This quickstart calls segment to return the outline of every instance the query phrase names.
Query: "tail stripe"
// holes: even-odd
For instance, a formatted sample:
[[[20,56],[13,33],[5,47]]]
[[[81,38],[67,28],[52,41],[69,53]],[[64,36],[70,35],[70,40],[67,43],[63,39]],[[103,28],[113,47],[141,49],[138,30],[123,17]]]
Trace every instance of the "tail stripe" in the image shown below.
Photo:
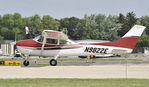
[[[135,46],[139,39],[139,38],[142,34],[145,28],[145,27],[140,25],[136,25],[130,29],[123,37],[118,40],[111,42],[97,43],[90,43],[93,45],[102,45],[107,46],[120,47],[125,48],[134,49]]]
[[[123,38],[119,39],[121,40],[117,40],[112,42],[98,43],[93,43],[90,45],[100,45],[107,46],[118,47],[125,48],[134,49],[135,46],[139,39],[139,37],[125,37]]]

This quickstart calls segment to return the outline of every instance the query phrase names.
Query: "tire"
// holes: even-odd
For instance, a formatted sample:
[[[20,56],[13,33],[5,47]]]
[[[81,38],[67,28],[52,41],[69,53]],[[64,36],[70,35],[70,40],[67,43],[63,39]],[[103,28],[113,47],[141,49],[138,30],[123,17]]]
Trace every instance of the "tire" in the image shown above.
[[[26,59],[23,63],[24,66],[28,66],[29,65],[29,61],[26,61]]]
[[[51,59],[50,62],[51,67],[52,66],[56,66],[57,65],[57,61],[55,59]]]

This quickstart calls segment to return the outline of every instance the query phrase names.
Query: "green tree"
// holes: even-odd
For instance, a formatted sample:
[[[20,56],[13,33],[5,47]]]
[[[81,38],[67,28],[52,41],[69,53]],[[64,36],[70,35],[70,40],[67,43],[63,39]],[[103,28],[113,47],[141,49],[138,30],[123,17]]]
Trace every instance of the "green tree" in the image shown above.
[[[141,37],[138,43],[137,42],[137,47],[149,47],[149,16],[142,16],[139,20],[140,24],[146,27],[145,31]]]
[[[106,20],[105,26],[107,26],[105,28],[106,32],[108,35],[107,39],[108,38],[107,40],[111,40],[111,41],[119,39],[118,33],[117,33],[119,29],[120,31],[121,25],[119,22],[118,24],[118,17],[117,16],[113,16],[109,15]]]
[[[122,28],[118,31],[118,35],[121,37],[125,35],[136,23],[137,25],[137,20],[136,16],[134,12],[131,12],[127,13],[127,14],[125,18],[124,17],[122,14],[120,14],[118,20],[119,18],[119,22],[122,24]]]
[[[17,13],[14,13],[13,18],[14,22],[14,26],[12,27],[22,28],[22,19],[21,14]]]
[[[135,13],[133,12],[129,12],[128,14],[127,12],[126,18],[128,22],[128,27],[129,29],[132,28],[136,23],[137,25],[137,22],[138,18],[137,18]]]
[[[12,29],[14,25],[13,15],[9,14],[6,14],[4,15],[2,21],[3,19],[2,23],[3,27],[8,27],[6,28]]]
[[[2,17],[0,15],[0,30],[2,26]]]
[[[136,46],[137,47],[149,47],[149,35],[143,34],[140,39]]]
[[[81,39],[90,39],[105,40],[111,40],[111,41],[115,40],[119,38],[117,31],[121,28],[121,24],[119,23],[118,22],[118,17],[116,16],[111,16],[110,14],[107,18],[106,16],[102,14],[98,14],[98,15],[93,14],[89,16],[85,15],[83,19],[82,18],[82,23],[81,21],[79,25],[78,23],[77,29],[79,30],[77,30],[78,32],[76,33],[80,35],[77,35],[81,37]]]
[[[4,27],[2,27],[0,33],[1,31],[1,35],[5,38],[2,38],[8,40],[10,39],[10,33],[8,28]]]
[[[100,31],[98,31],[99,33],[99,38],[97,39],[104,40],[111,40],[111,41],[115,40],[119,38],[117,32],[121,27],[121,25],[122,24],[118,23],[118,17],[117,16],[113,16],[109,15],[107,18],[105,15],[99,14],[96,16],[97,29]]]
[[[17,40],[22,40],[24,37],[23,33],[22,35],[23,32],[18,28],[13,28],[13,29],[14,38],[16,33],[16,41]],[[12,40],[15,40],[15,38],[14,39]]]
[[[80,38],[85,39],[97,39],[100,37],[98,36],[99,34],[97,27],[97,24],[95,20],[96,16],[92,14],[93,15],[89,16],[85,15],[84,18],[84,27],[82,27],[83,31],[82,32],[82,37]]]
[[[5,14],[2,18],[2,23],[1,34],[4,38],[5,39],[9,40],[13,40],[14,37],[13,36],[12,27],[13,29],[14,25],[13,15],[9,14]]]
[[[149,34],[149,16],[142,16],[139,20],[141,24],[145,26],[146,27],[145,31],[148,36]]]
[[[65,30],[70,38],[73,39],[77,39],[75,31],[76,33],[77,31],[78,24],[81,22],[81,19],[75,17],[71,17],[69,18],[63,18],[59,21],[60,23],[60,27],[58,28],[62,29],[66,29]]]
[[[127,21],[125,16],[121,13],[120,13],[118,18],[118,22],[122,24],[126,22]]]
[[[50,16],[48,15],[44,15],[46,16],[43,16],[41,23],[42,21],[42,30],[39,31],[41,31],[45,29],[56,30],[58,30],[60,24],[59,23],[59,22],[54,19]]]
[[[34,37],[39,35],[40,34],[42,33],[40,31],[42,26],[41,22],[41,18],[38,14],[34,14],[36,15],[26,18],[24,18],[22,19],[23,23],[22,24],[24,25],[22,29],[23,32],[20,33],[24,33],[24,38],[27,39],[34,38]],[[26,26],[29,27],[29,34],[26,35],[25,32],[25,28]],[[19,36],[21,36],[20,34]]]
[[[39,15],[37,14],[33,15],[35,16],[30,17],[31,25],[29,27],[28,25],[30,33],[32,36],[33,37],[34,37],[40,34],[41,24],[41,19]]]

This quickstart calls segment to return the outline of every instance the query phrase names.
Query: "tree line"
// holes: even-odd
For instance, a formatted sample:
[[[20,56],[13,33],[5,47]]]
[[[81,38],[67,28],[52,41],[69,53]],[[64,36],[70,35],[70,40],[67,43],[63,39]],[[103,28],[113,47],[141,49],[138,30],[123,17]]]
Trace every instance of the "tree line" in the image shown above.
[[[11,14],[5,14],[2,16],[0,16],[0,40],[14,40],[16,34],[17,40],[28,39],[33,38],[41,34],[42,31],[46,29],[53,30],[61,31],[67,34],[70,39],[77,40],[87,39],[102,40],[109,40],[111,41],[116,40],[123,36],[128,30],[136,24],[146,26],[146,29],[139,41],[137,45],[137,47],[149,47],[149,16],[143,16],[139,18],[137,18],[135,13],[133,12],[129,12],[125,15],[121,13],[117,16],[115,16],[111,15],[107,16],[103,14],[95,14],[87,15],[85,14],[83,18],[71,17],[67,17],[60,19],[55,19],[49,15],[45,15],[42,17],[37,14],[33,15],[35,16],[26,17],[22,17],[21,14],[17,13]],[[26,36],[25,31],[25,26],[28,26],[30,32]]]

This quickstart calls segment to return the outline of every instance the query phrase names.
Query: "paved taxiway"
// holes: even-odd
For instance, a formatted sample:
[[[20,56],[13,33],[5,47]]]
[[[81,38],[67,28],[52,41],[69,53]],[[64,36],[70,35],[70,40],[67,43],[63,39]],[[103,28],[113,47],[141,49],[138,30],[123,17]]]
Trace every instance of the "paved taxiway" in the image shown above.
[[[118,65],[123,65],[127,63],[128,64],[149,64],[149,61],[126,61],[128,62],[124,61],[95,61],[95,63],[90,62],[88,63],[85,61],[61,61],[63,62],[58,61],[58,64],[61,66],[87,66],[98,65],[96,66],[100,65],[98,66],[105,65],[115,65],[120,64]],[[39,64],[49,64],[49,62],[47,61],[37,61],[36,63]],[[35,62],[32,61],[29,63],[34,64],[35,64]]]
[[[11,66],[0,66],[0,78],[148,78],[149,80],[149,64],[129,64],[126,68],[126,64],[120,64],[122,65],[116,64],[118,65],[103,65],[81,66],[55,66],[37,67],[29,67]]]

